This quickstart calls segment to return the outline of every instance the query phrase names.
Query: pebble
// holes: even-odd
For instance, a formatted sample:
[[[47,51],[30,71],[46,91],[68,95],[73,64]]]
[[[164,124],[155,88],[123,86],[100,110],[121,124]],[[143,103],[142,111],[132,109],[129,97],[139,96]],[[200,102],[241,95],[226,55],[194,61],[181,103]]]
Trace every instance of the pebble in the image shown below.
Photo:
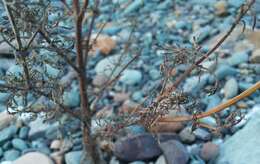
[[[18,151],[14,149],[10,149],[12,150],[5,151],[4,154],[4,159],[8,161],[13,161],[17,159],[20,155],[21,153]]]
[[[216,158],[219,152],[219,146],[211,142],[206,142],[208,143],[203,144],[200,154],[201,158],[206,161],[208,161]]]
[[[65,160],[66,164],[79,164],[81,160],[82,151],[76,151],[72,152],[69,152],[65,154]]]
[[[42,153],[38,152],[31,152],[27,153],[23,155],[14,161],[13,162],[12,164],[36,164],[34,163],[41,164],[54,164],[54,163],[51,158]]]
[[[53,140],[51,143],[50,148],[56,150],[60,149],[60,148],[62,144],[63,143],[59,140]]]
[[[30,129],[30,127],[26,126],[22,127],[21,126],[19,133],[19,138],[23,139],[27,139]]]
[[[215,14],[219,16],[225,16],[227,13],[227,5],[226,1],[222,0],[217,2],[214,4],[215,12]]]
[[[0,131],[0,146],[1,146],[7,141],[10,139],[16,134],[17,130],[16,126],[12,125],[13,126],[9,126],[9,127],[4,129]]]
[[[116,43],[115,40],[108,36],[104,35],[99,35],[96,41],[93,45],[93,50],[95,53],[98,49],[102,54],[106,55],[110,54],[112,50],[116,47]]]
[[[235,78],[231,78],[225,83],[224,88],[224,95],[226,99],[229,99],[237,95],[238,93],[238,83],[236,79]]]
[[[142,79],[142,73],[140,72],[141,71],[128,69],[126,70],[122,73],[122,75],[119,80],[120,81],[124,84],[129,85],[134,85],[140,83]]]
[[[185,127],[179,134],[180,138],[182,142],[187,143],[189,144],[194,142],[196,138],[196,137],[193,133],[190,127]]]
[[[164,155],[167,162],[167,164],[187,164],[189,157],[189,155],[186,148],[185,147],[182,143],[176,140],[168,140],[170,141],[163,142],[160,144],[160,148],[162,149]]]
[[[93,80],[92,82],[93,84],[94,85],[98,87],[103,87],[106,82],[108,82],[108,77],[107,77],[104,75],[96,75]]]
[[[232,54],[232,56],[227,59],[228,64],[232,66],[235,66],[243,63],[247,63],[249,60],[249,56],[247,52],[239,52]]]
[[[134,11],[138,9],[143,5],[144,1],[142,0],[135,0],[129,5],[128,5],[126,9],[124,9],[123,15],[129,14],[134,12]]]
[[[162,155],[156,160],[155,164],[167,164],[166,161],[165,157]]]
[[[253,63],[258,63],[259,65],[260,61],[260,49],[255,49],[257,50],[254,50],[250,58],[250,62]]]
[[[16,138],[12,140],[12,146],[16,149],[21,150],[19,151],[23,151],[28,148],[28,147],[27,143],[23,140],[18,138]]]
[[[234,76],[238,74],[238,71],[234,68],[228,65],[220,64],[222,65],[218,66],[217,71],[216,69],[215,74],[219,81],[220,80],[221,80],[228,76]]]
[[[74,107],[78,107],[80,103],[80,97],[78,87],[77,89],[76,85],[73,85],[72,89],[69,91],[65,91],[63,95],[63,99],[64,103],[65,106],[73,108]]]
[[[207,131],[201,128],[196,128],[198,129],[195,129],[193,133],[195,134],[196,138],[200,139],[204,141],[207,141],[211,139],[211,133],[210,133]]]
[[[7,127],[12,123],[15,121],[15,117],[14,116],[9,114],[6,112],[1,112],[0,115],[0,130],[1,130]]]
[[[157,123],[152,129],[152,131],[155,131],[157,133],[165,133],[169,132],[171,133],[178,132],[184,128],[184,124],[180,122],[173,122],[171,123]]]
[[[150,134],[146,133],[148,134],[144,134],[127,137],[121,139],[117,141],[116,141],[114,149],[114,155],[119,159],[126,162],[129,162],[141,160],[147,160],[152,159],[159,156],[162,153],[155,138]]]

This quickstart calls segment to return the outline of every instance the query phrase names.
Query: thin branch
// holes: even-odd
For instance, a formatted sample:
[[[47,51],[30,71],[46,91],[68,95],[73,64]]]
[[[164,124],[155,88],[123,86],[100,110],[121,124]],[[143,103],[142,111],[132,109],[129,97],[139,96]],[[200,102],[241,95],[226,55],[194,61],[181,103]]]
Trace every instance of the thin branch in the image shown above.
[[[228,107],[229,107],[234,104],[240,100],[241,100],[249,96],[255,92],[260,89],[260,81],[259,81],[251,87],[246,90],[237,96],[233,98],[228,100],[228,101],[213,108],[206,112],[201,113],[196,115],[196,119],[199,119],[210,116],[214,114],[222,111]],[[181,116],[179,117],[164,117],[159,119],[159,122],[177,122],[188,121],[192,121],[194,118],[194,116]]]

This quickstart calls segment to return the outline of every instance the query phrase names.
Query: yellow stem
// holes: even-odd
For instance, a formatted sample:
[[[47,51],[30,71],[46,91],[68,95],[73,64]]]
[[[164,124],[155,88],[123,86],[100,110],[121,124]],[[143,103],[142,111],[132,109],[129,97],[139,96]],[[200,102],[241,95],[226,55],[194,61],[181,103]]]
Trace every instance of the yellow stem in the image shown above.
[[[195,118],[198,119],[202,118],[207,117],[214,114],[224,110],[226,108],[234,104],[240,100],[245,98],[246,97],[247,97],[259,89],[260,89],[260,81],[254,84],[254,85],[243,92],[235,97],[231,99],[230,99],[226,102],[217,106],[206,112],[201,113],[196,115]],[[192,116],[187,116],[169,117],[164,117],[159,119],[158,121],[161,122],[177,122],[190,121],[194,119],[194,115],[190,115]]]

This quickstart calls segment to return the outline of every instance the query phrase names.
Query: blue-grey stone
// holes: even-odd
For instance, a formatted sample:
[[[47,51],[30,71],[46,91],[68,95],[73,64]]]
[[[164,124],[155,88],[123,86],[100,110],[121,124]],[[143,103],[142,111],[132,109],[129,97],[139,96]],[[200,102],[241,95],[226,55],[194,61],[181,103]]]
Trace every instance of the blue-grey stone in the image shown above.
[[[104,75],[112,78],[116,76],[120,73],[126,63],[127,64],[130,60],[130,58],[126,55],[120,56],[122,55],[116,55],[108,57],[107,57],[101,60],[96,64],[95,68],[95,72],[99,75]]]
[[[221,80],[228,76],[234,76],[238,74],[239,72],[234,68],[228,65],[222,64],[217,68],[217,70],[215,72],[216,77],[220,80]]]
[[[45,133],[45,137],[50,140],[52,140],[57,139],[60,133],[59,128],[56,126],[51,126],[47,129],[46,129]]]
[[[252,86],[254,85],[251,83],[241,81],[241,82],[238,83],[239,90],[243,91],[251,87]]]
[[[139,125],[132,125],[125,128],[125,129],[128,134],[135,135],[141,134],[146,132],[145,128],[143,126]]]
[[[115,35],[119,32],[121,31],[121,27],[119,26],[111,26],[113,27],[108,27],[103,30],[104,33],[111,36]]]
[[[2,146],[6,141],[10,139],[15,135],[17,131],[17,127],[13,125],[12,126],[8,126],[10,127],[4,129],[1,131],[0,132],[0,146]]]
[[[194,94],[195,94],[207,84],[209,78],[209,74],[205,74],[200,77],[199,76],[195,76],[187,78],[184,84],[183,88],[184,92],[188,92]]]
[[[13,161],[17,159],[17,157],[18,159],[21,153],[18,151],[13,149],[11,150],[5,151],[4,154],[4,159],[8,161]]]
[[[66,164],[79,164],[81,160],[82,151],[73,151],[75,152],[70,152],[65,154],[65,160]]]
[[[249,56],[247,52],[240,52],[232,54],[232,56],[227,59],[227,62],[230,64],[228,65],[234,66],[238,65],[242,63],[245,63],[249,61]]]
[[[130,164],[147,164],[145,162],[141,161],[137,161],[129,163]]]
[[[246,1],[244,0],[228,0],[228,3],[230,6],[238,8],[239,7]]]
[[[140,83],[142,79],[142,73],[140,72],[141,71],[128,69],[126,70],[122,73],[122,75],[119,80],[124,84],[129,85],[134,85]]]
[[[210,36],[210,33],[212,30],[210,26],[206,26],[202,28],[201,28],[197,31],[193,33],[190,39],[191,44],[193,41],[194,36],[196,38],[196,42],[199,43],[201,43],[202,42]]]
[[[60,72],[59,70],[51,66],[52,65],[47,64],[46,67],[46,72],[48,75],[49,76],[53,78],[58,76]]]
[[[141,102],[143,99],[143,93],[140,91],[135,91],[132,95],[132,99],[137,102]]]
[[[0,103],[4,103],[9,99],[7,98],[11,95],[8,93],[0,92]]]
[[[196,138],[206,141],[211,139],[211,133],[210,133],[207,131],[201,128],[197,128],[193,133],[195,134]]]
[[[226,98],[228,99],[233,97],[237,95],[238,93],[238,83],[236,79],[234,78],[229,79],[225,84],[224,87],[224,92],[225,98]]]
[[[132,13],[136,10],[142,7],[144,3],[144,0],[135,0],[124,10],[123,15]]]
[[[9,75],[13,75],[17,76],[17,77],[22,75],[23,73],[23,68],[22,70],[21,66],[17,65],[15,65],[11,66],[7,71],[6,74]]]
[[[205,102],[207,105],[206,111],[207,110],[209,110],[214,107],[220,104],[221,102],[221,98],[216,94],[209,96],[205,98]]]
[[[149,76],[153,79],[151,80],[156,80],[160,78],[161,76],[161,72],[159,70],[155,69],[151,69],[149,72]]]
[[[23,140],[18,138],[16,138],[12,140],[12,145],[14,148],[19,150],[22,151],[28,148],[28,147],[27,143]]]
[[[20,129],[19,134],[19,138],[24,139],[26,139],[27,138],[29,133],[30,127],[24,126]]]
[[[72,89],[68,91],[65,91],[63,95],[63,97],[64,105],[72,108],[77,107],[80,105],[80,96],[79,91],[76,85],[77,84],[72,84]]]
[[[231,164],[259,164],[260,162],[260,157],[259,159],[260,151],[260,141],[258,137],[259,135],[260,137],[260,118],[259,120],[260,114],[260,105],[256,106],[252,109],[253,113],[248,122],[241,130],[239,130],[233,135],[224,141],[220,148],[220,153],[215,163],[218,164],[222,164],[226,163]]]

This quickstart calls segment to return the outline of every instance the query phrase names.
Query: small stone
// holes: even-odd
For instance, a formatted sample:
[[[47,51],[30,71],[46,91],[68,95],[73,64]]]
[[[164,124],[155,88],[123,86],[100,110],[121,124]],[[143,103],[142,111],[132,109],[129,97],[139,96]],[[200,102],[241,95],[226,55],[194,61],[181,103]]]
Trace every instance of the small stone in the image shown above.
[[[156,160],[155,164],[167,164],[166,161],[165,157],[162,155]]]
[[[151,69],[149,72],[149,76],[153,79],[151,80],[156,80],[160,78],[161,76],[161,72],[159,70],[155,69]]]
[[[1,112],[0,115],[0,130],[4,129],[5,128],[15,121],[15,117],[14,116],[9,114],[6,112]]]
[[[29,130],[30,132],[30,127],[25,126],[21,128],[19,132],[19,138],[24,139],[28,138]]]
[[[211,142],[206,142],[208,143],[203,144],[200,154],[201,158],[206,161],[208,161],[216,158],[219,152],[219,146]]]
[[[113,97],[114,101],[117,102],[123,102],[127,100],[128,98],[129,100],[129,94],[127,93],[116,93]]]
[[[108,36],[104,35],[99,35],[96,41],[93,45],[93,51],[96,52],[94,51],[99,50],[102,54],[106,55],[110,54],[111,51],[116,47],[116,43],[115,40]]]
[[[9,126],[9,127],[4,129],[1,131],[0,132],[0,146],[2,146],[6,141],[10,139],[16,134],[17,130],[16,126],[12,125],[13,126]]]
[[[224,87],[224,92],[225,98],[226,98],[228,99],[233,97],[237,95],[238,93],[238,83],[236,79],[234,78],[229,79],[225,84]]]
[[[143,5],[144,1],[142,0],[135,0],[128,6],[127,7],[124,11],[123,15],[125,15],[133,12],[138,9]]]
[[[182,142],[186,143],[190,144],[188,143],[193,143],[194,142],[196,138],[192,131],[190,127],[187,127],[183,129],[179,134],[180,138]]]
[[[215,74],[219,81],[220,80],[221,80],[228,76],[234,76],[239,73],[238,72],[235,68],[234,68],[228,65],[222,64],[217,68],[217,71],[216,69]]]
[[[211,139],[211,133],[210,133],[207,131],[201,128],[197,128],[194,132],[195,136],[199,139],[206,141]]]
[[[103,87],[104,86],[106,82],[108,82],[109,79],[104,75],[96,75],[93,80],[92,82],[93,84],[94,85],[98,87]]]
[[[23,151],[28,148],[28,147],[27,143],[23,140],[18,138],[16,138],[12,140],[12,146],[16,149],[21,150],[19,151]]]
[[[69,91],[65,91],[63,95],[63,97],[64,105],[72,108],[74,107],[78,107],[80,103],[80,97],[78,88],[74,85],[76,84],[73,84],[72,89]]]
[[[62,145],[62,141],[58,140],[53,140],[51,143],[50,148],[56,150],[60,149],[61,145]]]
[[[4,159],[8,161],[13,161],[17,159],[20,155],[20,152],[16,150],[12,149],[13,150],[9,150],[5,152],[4,153]]]
[[[184,125],[180,122],[164,123],[160,123],[160,122],[156,124],[152,129],[152,131],[154,131],[158,133],[173,132],[178,132],[184,128]]]
[[[245,52],[239,52],[235,53],[230,57],[227,59],[227,62],[230,64],[228,65],[235,66],[243,63],[247,63],[249,61],[249,57],[247,53]]]
[[[136,70],[132,70],[128,69],[129,70],[125,70],[122,74],[122,75],[119,80],[120,81],[124,84],[128,85],[132,85],[139,84],[141,82],[142,78],[142,73],[140,71]]]
[[[221,0],[221,1],[216,2],[214,6],[215,8],[215,14],[219,16],[225,16],[227,13],[227,5],[226,1]]]
[[[82,151],[73,151],[75,152],[70,152],[65,154],[65,160],[66,164],[79,164],[81,160]]]
[[[64,164],[64,158],[62,154],[63,153],[57,152],[55,152],[50,155],[53,160],[55,163],[56,164]]]
[[[250,58],[250,62],[253,63],[260,63],[260,49],[255,49],[257,50],[254,50]]]
[[[21,157],[14,161],[13,162],[12,164],[36,164],[34,163],[41,164],[54,164],[54,163],[49,157],[42,153],[38,152],[30,152],[28,153],[27,153],[21,156]]]
[[[125,137],[117,141],[116,141],[114,149],[114,155],[119,159],[126,162],[129,162],[141,160],[147,160],[152,159],[160,155],[161,153],[161,151],[155,138],[150,134],[146,133],[144,134],[127,137]]]
[[[163,142],[160,144],[160,148],[162,149],[167,164],[187,164],[189,157],[189,155],[186,148],[183,144],[176,140],[168,140],[170,141]]]
[[[2,148],[0,146],[0,159],[2,157],[4,152]]]

